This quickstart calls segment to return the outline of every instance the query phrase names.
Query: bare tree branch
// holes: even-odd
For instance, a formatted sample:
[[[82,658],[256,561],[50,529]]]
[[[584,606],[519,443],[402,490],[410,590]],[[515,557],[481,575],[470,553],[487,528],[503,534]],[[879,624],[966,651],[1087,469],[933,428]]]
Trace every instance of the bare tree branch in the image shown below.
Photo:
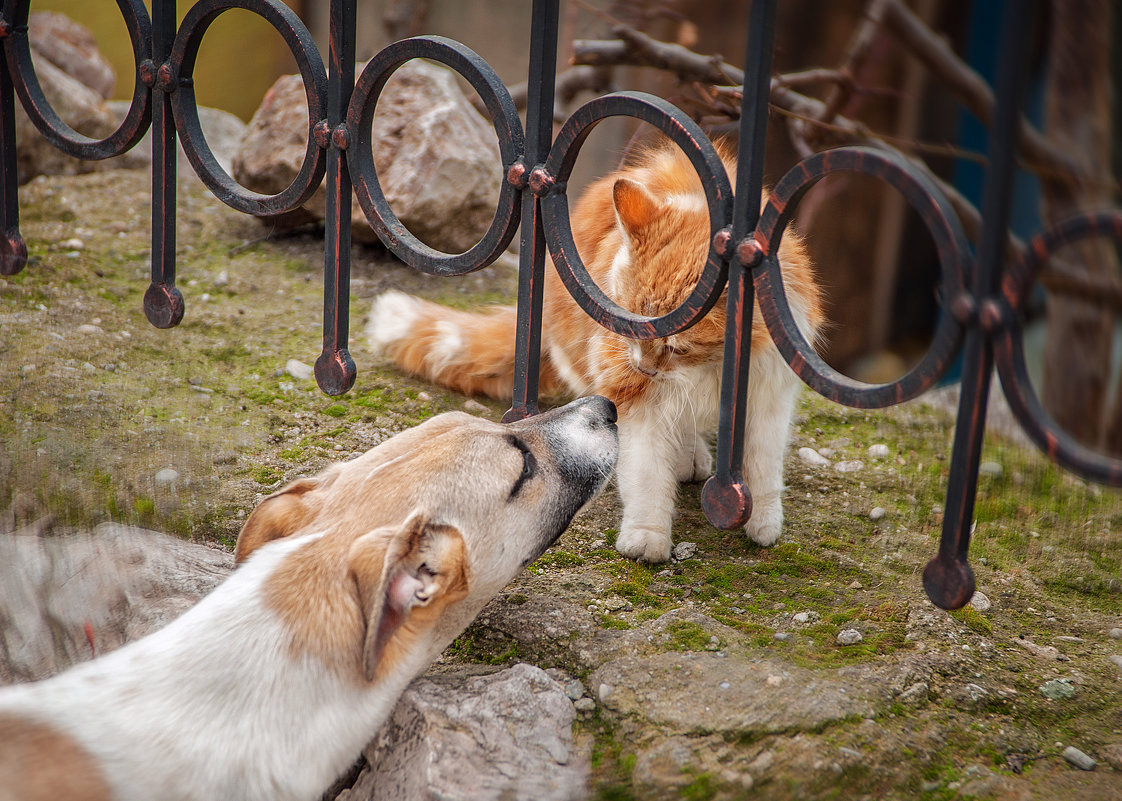
[[[831,80],[835,87],[826,103],[819,106],[821,116],[818,121],[830,124],[855,90],[853,72],[863,60],[878,25],[889,31],[918,58],[987,126],[992,122],[995,103],[992,91],[983,79],[956,56],[952,49],[898,0],[872,0],[865,18],[847,52],[846,58],[839,70],[818,70],[773,78],[772,103],[776,102],[775,90],[804,85],[814,80]],[[706,56],[676,44],[661,42],[629,26],[617,25],[612,29],[615,40],[576,40],[573,44],[573,65],[607,66],[645,66],[673,73],[684,83],[697,81],[718,87],[743,85],[743,70],[726,62],[718,55]],[[1022,119],[1019,144],[1026,166],[1046,180],[1070,183],[1087,179],[1073,158],[1051,146],[1039,131]]]

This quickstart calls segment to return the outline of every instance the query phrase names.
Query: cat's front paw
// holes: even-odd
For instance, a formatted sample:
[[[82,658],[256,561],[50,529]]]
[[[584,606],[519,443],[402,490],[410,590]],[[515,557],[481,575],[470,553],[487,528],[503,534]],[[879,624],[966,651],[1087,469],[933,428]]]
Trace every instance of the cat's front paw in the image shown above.
[[[783,513],[781,505],[777,504],[770,506],[758,507],[753,510],[751,517],[745,526],[745,531],[752,540],[758,544],[765,547],[773,545],[778,539],[782,533]]]
[[[615,547],[622,555],[640,562],[653,563],[667,562],[670,558],[672,541],[669,532],[662,532],[647,528],[623,525],[616,540]]]

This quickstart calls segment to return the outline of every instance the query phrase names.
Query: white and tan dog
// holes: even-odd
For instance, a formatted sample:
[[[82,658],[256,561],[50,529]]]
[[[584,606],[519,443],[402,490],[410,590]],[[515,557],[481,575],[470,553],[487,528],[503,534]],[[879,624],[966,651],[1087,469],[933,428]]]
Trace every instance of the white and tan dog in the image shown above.
[[[565,529],[576,512],[598,491],[613,468],[618,451],[614,406],[604,398],[587,398],[521,422],[503,425],[456,413],[442,415],[393,438],[356,459],[294,483],[264,501],[246,522],[236,548],[241,567],[198,605],[163,630],[46,681],[0,690],[0,799],[90,801],[106,799],[200,801],[315,799],[355,758],[390,713],[401,692],[522,568],[538,557]]]

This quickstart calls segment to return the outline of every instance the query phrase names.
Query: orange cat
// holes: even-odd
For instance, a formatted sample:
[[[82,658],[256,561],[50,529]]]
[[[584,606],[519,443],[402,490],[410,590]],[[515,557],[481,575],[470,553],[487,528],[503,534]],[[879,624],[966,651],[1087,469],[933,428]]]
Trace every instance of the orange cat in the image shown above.
[[[651,563],[668,560],[672,547],[671,529],[677,483],[708,477],[713,462],[705,436],[716,429],[725,317],[724,297],[696,326],[664,339],[641,341],[624,338],[599,326],[571,299],[554,270],[547,268],[542,331],[541,393],[548,396],[562,390],[576,395],[599,394],[614,400],[619,410],[620,452],[616,477],[624,513],[615,547],[626,556]],[[676,147],[662,146],[590,186],[572,211],[573,235],[590,276],[618,305],[645,316],[661,316],[681,304],[697,283],[709,246],[709,216],[700,181],[686,157]],[[468,394],[480,393],[508,401],[512,394],[516,314],[514,307],[498,307],[476,313],[457,311],[391,290],[375,300],[367,333],[371,347],[408,372]],[[745,529],[755,542],[769,546],[781,535],[783,460],[799,381],[775,349],[757,308],[752,329],[743,472],[753,496],[754,512]],[[812,342],[822,319],[819,291],[801,239],[788,230],[779,251],[789,303],[804,335]],[[734,179],[735,159],[724,154],[726,168]]]

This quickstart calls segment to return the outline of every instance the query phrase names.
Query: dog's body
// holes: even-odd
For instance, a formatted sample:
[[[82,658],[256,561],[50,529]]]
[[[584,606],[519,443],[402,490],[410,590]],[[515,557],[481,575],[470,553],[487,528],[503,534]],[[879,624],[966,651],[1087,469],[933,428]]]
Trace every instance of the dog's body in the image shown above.
[[[440,416],[312,479],[301,479],[262,503],[239,536],[238,557],[246,563],[187,614],[155,634],[43,682],[0,690],[0,799],[95,801],[106,799],[314,799],[346,768],[390,713],[400,693],[516,573],[548,547],[609,475],[617,454],[614,407],[595,397],[507,427],[458,414]]]

